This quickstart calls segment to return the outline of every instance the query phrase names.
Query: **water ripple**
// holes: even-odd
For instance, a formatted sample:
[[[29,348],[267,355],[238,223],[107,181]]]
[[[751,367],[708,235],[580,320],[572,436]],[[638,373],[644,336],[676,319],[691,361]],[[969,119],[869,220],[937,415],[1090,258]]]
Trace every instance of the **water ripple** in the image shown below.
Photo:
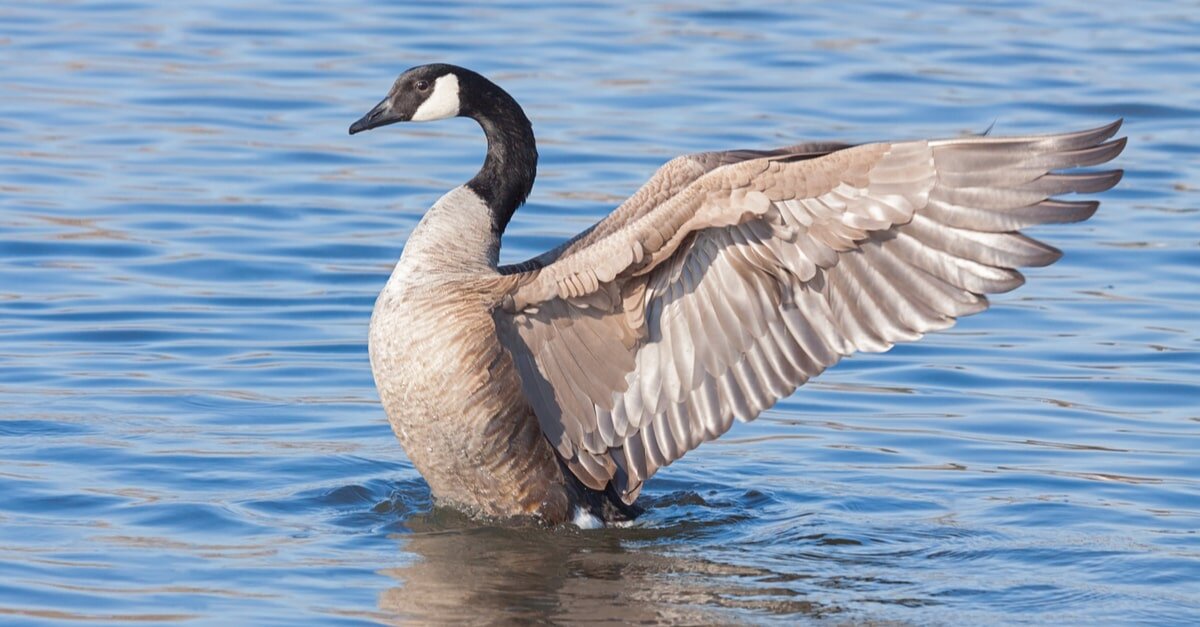
[[[856,7],[768,2],[750,8],[663,3],[450,2],[419,6],[367,2],[171,5],[127,0],[85,4],[25,3],[0,12],[0,327],[0,618],[24,624],[91,622],[330,623],[463,622],[834,623],[1196,623],[1200,616],[1200,417],[1199,240],[1200,128],[1197,15],[1171,3],[892,4]],[[526,105],[541,141],[538,188],[505,237],[504,260],[532,257],[586,227],[634,190],[661,162],[686,151],[787,144],[804,139],[880,139],[1065,130],[1125,117],[1130,143],[1119,162],[1128,174],[1087,224],[1035,230],[1067,255],[982,315],[886,354],[854,356],[769,412],[664,470],[645,489],[646,514],[629,527],[590,532],[484,526],[434,506],[427,488],[400,451],[377,403],[364,342],[373,299],[425,207],[473,173],[485,149],[477,128],[466,120],[346,138],[345,127],[381,96],[395,72],[434,59],[472,66],[500,80]]]

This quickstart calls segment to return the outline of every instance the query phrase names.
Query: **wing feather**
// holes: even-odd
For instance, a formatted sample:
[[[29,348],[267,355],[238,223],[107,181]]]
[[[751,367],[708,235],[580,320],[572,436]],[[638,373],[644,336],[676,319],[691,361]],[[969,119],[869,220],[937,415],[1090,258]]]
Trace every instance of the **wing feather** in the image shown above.
[[[1062,253],[1017,231],[1031,225],[1085,220],[1097,209],[1096,201],[1063,201],[1054,195],[1103,191],[1118,183],[1120,171],[1060,171],[1106,163],[1124,149],[1125,139],[1111,140],[1120,122],[1076,133],[1012,138],[981,137],[856,146],[802,146],[778,150],[699,154],[673,160],[609,217],[557,250],[500,272],[517,276],[495,315],[502,343],[513,353],[526,395],[546,435],[572,471],[589,487],[601,490],[611,482],[628,503],[635,499],[645,480],[695,447],[728,431],[733,420],[748,421],[854,351],[877,352],[954,324],[955,319],[987,308],[986,294],[1012,290],[1025,280],[1016,268],[1052,264]]]

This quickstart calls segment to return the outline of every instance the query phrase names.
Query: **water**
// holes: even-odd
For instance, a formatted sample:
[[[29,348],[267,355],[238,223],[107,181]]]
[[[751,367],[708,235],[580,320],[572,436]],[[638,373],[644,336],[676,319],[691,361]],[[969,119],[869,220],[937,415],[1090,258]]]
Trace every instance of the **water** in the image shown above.
[[[1200,622],[1200,90],[1200,8],[1191,3],[1069,3],[809,5],[668,3],[444,4],[413,8],[371,2],[242,4],[223,0],[188,6],[132,1],[10,3],[0,8],[0,535],[0,622],[248,624],[547,621],[927,623],[1114,622]],[[802,139],[935,138],[995,126],[997,134],[1068,130],[1126,117],[1125,179],[1089,223],[1035,230],[1067,255],[981,315],[916,344],[846,361],[771,411],[660,473],[645,491],[646,515],[633,528],[595,532],[483,528],[431,506],[428,491],[391,436],[373,387],[364,343],[370,308],[409,232],[431,201],[472,174],[482,158],[483,137],[469,120],[390,128],[349,139],[345,128],[381,97],[399,70],[439,59],[491,74],[525,103],[541,142],[541,175],[533,197],[506,235],[505,260],[531,257],[598,219],[670,157],[693,150],[781,145]]]

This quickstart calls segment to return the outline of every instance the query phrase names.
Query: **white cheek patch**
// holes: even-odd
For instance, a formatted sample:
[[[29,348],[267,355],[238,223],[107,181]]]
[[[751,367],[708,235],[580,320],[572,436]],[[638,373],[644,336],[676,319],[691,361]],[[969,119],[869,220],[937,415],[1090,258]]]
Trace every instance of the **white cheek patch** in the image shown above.
[[[457,116],[460,108],[459,89],[458,77],[451,73],[439,77],[434,84],[433,93],[417,109],[412,116],[411,121],[432,121]]]

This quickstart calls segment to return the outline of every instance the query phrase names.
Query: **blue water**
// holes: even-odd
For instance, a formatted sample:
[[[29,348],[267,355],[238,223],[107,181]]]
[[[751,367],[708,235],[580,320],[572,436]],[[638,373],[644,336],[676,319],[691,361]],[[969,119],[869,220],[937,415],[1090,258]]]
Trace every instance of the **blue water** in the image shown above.
[[[1200,11],[1193,3],[1075,2],[805,4],[575,3],[432,4],[415,8],[380,2],[172,3],[121,1],[5,3],[0,18],[0,622],[247,624],[457,622],[859,623],[1200,623]],[[541,178],[505,239],[507,262],[535,255],[600,218],[672,155],[706,149],[776,146],[806,139],[936,138],[994,127],[997,134],[1070,130],[1126,118],[1125,178],[1088,223],[1035,229],[1034,234],[1067,251],[1060,264],[1031,271],[1025,288],[993,298],[993,309],[918,343],[845,361],[763,416],[661,472],[644,492],[648,512],[633,528],[595,532],[483,528],[431,506],[429,492],[392,437],[373,388],[364,339],[373,300],[423,209],[479,166],[484,140],[469,120],[395,127],[349,138],[345,128],[379,99],[404,68],[433,60],[469,65],[500,81],[526,106],[540,140]]]

